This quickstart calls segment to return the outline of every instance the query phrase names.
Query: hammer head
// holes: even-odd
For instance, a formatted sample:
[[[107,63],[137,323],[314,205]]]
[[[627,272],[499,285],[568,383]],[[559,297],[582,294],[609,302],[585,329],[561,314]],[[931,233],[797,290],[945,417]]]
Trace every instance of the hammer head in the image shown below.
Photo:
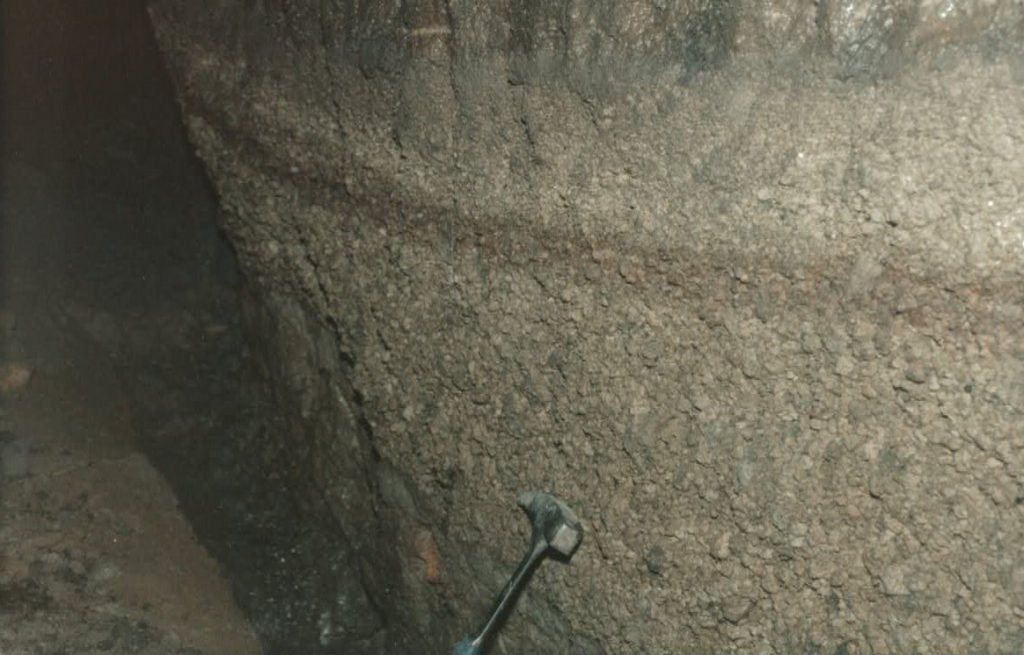
[[[573,511],[551,494],[540,492],[523,492],[518,498],[518,503],[524,510],[531,520],[534,544],[540,539],[549,548],[566,557],[570,557],[582,539],[582,526]]]

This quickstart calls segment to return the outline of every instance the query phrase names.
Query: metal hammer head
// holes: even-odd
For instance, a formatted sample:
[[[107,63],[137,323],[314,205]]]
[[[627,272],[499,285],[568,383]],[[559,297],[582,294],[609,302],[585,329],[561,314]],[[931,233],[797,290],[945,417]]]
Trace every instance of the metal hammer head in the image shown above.
[[[519,494],[518,503],[531,519],[534,543],[541,541],[549,548],[566,557],[570,557],[582,539],[582,526],[573,511],[555,497],[547,493],[530,491]]]

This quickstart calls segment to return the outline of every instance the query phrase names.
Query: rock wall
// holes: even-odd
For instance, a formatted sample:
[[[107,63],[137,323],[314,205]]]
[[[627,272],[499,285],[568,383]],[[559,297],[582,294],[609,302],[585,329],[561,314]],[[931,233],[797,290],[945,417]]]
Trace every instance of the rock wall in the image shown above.
[[[670,2],[446,2],[151,1],[151,15],[178,88],[186,123],[222,199],[226,225],[254,290],[253,328],[263,334],[267,378],[281,391],[279,410],[290,428],[270,437],[285,470],[328,500],[338,522],[338,548],[350,554],[352,574],[320,619],[324,649],[441,653],[475,624],[525,548],[528,526],[512,500],[523,489],[553,490],[585,520],[586,538],[569,566],[543,565],[498,639],[508,651],[544,653],[709,652],[1014,652],[1024,648],[1024,335],[1024,55],[1024,11],[1019,2]]]

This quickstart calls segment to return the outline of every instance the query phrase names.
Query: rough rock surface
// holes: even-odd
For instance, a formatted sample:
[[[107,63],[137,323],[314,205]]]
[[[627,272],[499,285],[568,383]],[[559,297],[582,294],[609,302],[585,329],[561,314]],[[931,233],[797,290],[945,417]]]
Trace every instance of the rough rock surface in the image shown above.
[[[282,465],[327,499],[342,527],[337,547],[350,555],[354,580],[323,613],[324,645],[443,652],[476,621],[521,553],[528,529],[512,500],[525,488],[551,489],[579,512],[588,532],[570,567],[542,566],[498,640],[518,652],[1018,652],[1024,645],[1024,430],[1024,60],[1020,51],[1024,12],[1019,2],[613,2],[274,2],[152,0],[151,15],[178,88],[188,128],[227,209],[226,225],[255,291],[249,323],[264,335],[266,368],[291,427],[278,436]]]

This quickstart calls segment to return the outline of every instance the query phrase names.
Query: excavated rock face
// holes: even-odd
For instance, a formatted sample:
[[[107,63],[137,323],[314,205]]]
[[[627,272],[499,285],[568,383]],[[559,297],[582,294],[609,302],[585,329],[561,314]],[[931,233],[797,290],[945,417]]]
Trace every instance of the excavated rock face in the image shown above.
[[[250,318],[285,428],[266,439],[282,470],[325,498],[336,518],[337,546],[350,564],[316,616],[324,650],[444,652],[477,621],[526,546],[528,527],[513,499],[523,489],[550,489],[581,515],[587,534],[570,565],[542,565],[503,631],[500,646],[523,653],[727,652],[1019,652],[1024,646],[1024,58],[1024,8],[1012,0],[966,3],[777,0],[759,3],[653,0],[267,2],[152,0],[151,15],[178,87],[187,125],[223,201],[226,225],[251,284]]]

